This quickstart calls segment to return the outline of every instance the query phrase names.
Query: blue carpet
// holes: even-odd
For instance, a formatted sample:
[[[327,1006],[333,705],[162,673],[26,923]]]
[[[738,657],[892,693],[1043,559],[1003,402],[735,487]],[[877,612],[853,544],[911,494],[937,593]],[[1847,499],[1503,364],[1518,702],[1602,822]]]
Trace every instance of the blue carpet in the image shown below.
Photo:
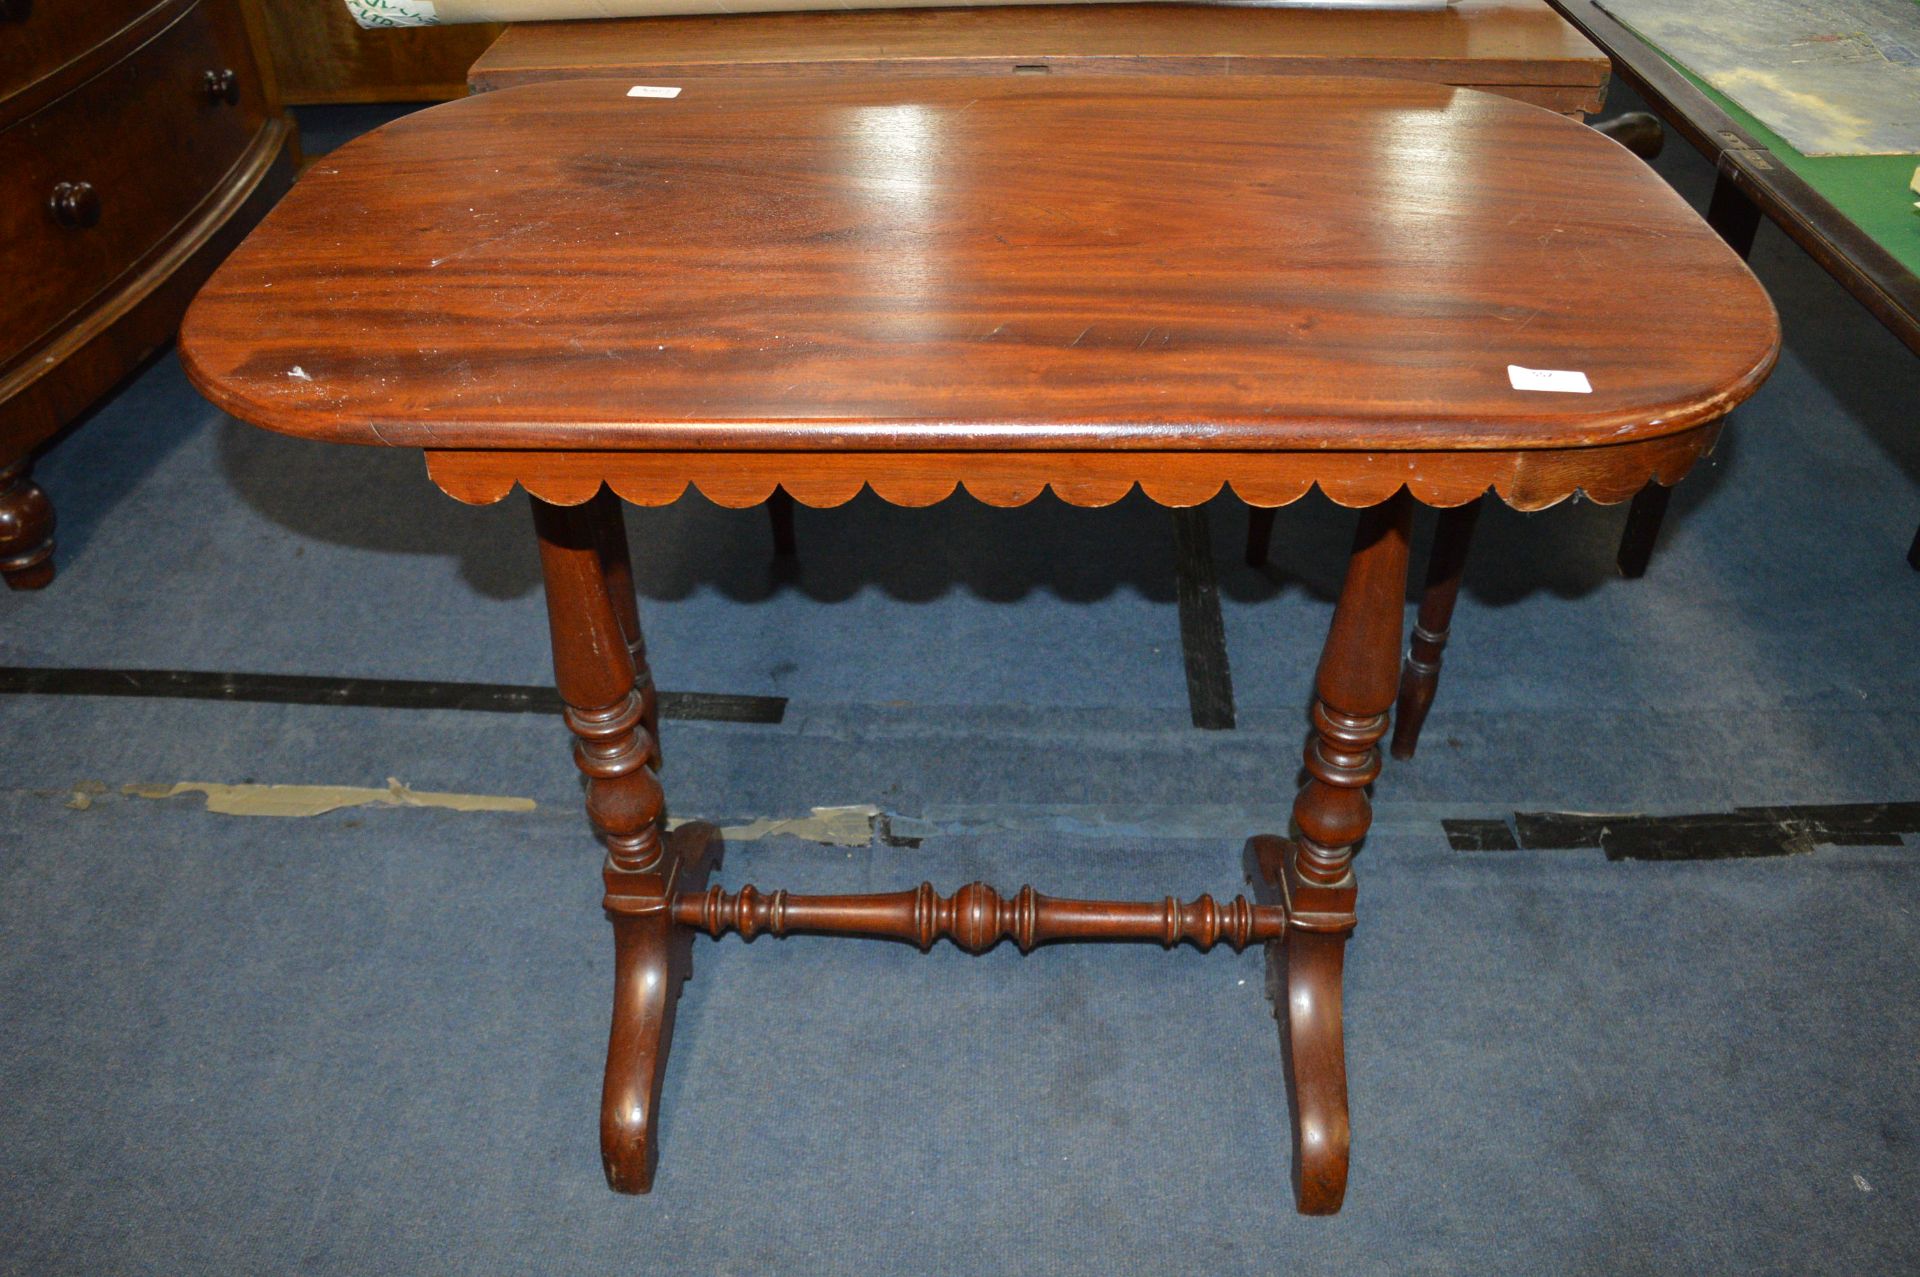
[[[1920,801],[1920,579],[1901,560],[1920,514],[1920,364],[1770,226],[1753,259],[1781,308],[1789,345],[1777,375],[1735,419],[1716,458],[1681,486],[1647,578],[1623,582],[1611,567],[1622,508],[1486,514],[1420,758],[1384,772],[1346,985],[1356,1160],[1345,1213],[1326,1221],[1293,1215],[1280,1059],[1258,956],[1103,945],[965,955],[817,939],[699,942],[668,1076],[660,1180],[645,1200],[606,1192],[593,1140],[611,956],[564,730],[540,716],[0,695],[0,1272],[84,1272],[1343,1273],[1897,1273],[1920,1268],[1917,840],[1762,860],[1612,863],[1597,851],[1458,853],[1438,822],[1540,809],[1673,813],[1767,804]],[[729,821],[871,802],[922,836],[918,846],[737,840],[720,879],[819,890],[889,890],[926,880],[1144,897],[1237,889],[1240,840],[1286,819],[1311,676],[1353,518],[1315,497],[1281,512],[1270,569],[1238,562],[1245,513],[1228,498],[1209,507],[1238,712],[1237,730],[1199,733],[1188,722],[1168,514],[1135,497],[1111,509],[851,506],[799,513],[800,569],[775,569],[764,516],[698,499],[629,514],[652,652],[663,687],[789,698],[781,724],[668,723],[664,780],[676,815]],[[0,664],[165,668],[536,683],[551,677],[524,503],[469,510],[432,491],[415,456],[303,444],[232,423],[196,397],[170,355],[140,374],[37,467],[60,512],[60,577],[46,593],[0,597]],[[125,797],[122,784],[187,780],[381,785],[391,775],[418,788],[529,796],[529,815],[367,808],[290,821],[209,815],[198,800]],[[1659,167],[1701,204],[1712,173],[1677,141]],[[382,117],[335,111],[306,118],[313,151]]]

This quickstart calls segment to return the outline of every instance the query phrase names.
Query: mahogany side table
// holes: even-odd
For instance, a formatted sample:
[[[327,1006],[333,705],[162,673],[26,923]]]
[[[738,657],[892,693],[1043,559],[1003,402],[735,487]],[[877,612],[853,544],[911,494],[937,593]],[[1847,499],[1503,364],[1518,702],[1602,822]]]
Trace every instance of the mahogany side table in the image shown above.
[[[306,438],[422,449],[431,480],[461,501],[486,504],[528,490],[545,578],[557,680],[598,839],[617,959],[600,1137],[608,1181],[623,1192],[650,1188],[662,1072],[693,933],[827,932],[986,948],[1092,938],[1267,945],[1293,1094],[1298,1207],[1330,1213],[1343,1201],[1350,1144],[1340,1003],[1343,948],[1356,920],[1354,866],[1396,689],[1411,502],[1458,507],[1488,492],[1532,510],[1579,492],[1608,503],[1678,477],[1712,446],[1721,416],[1765,379],[1779,351],[1775,312],[1747,268],[1655,174],[1611,141],[1550,111],[1469,90],[1374,78],[709,80],[632,95],[626,81],[574,81],[505,90],[416,113],[323,158],[206,287],[186,319],[181,351],[197,387],[240,419]],[[1252,506],[1278,507],[1317,487],[1360,514],[1350,562],[1323,650],[1292,837],[1256,834],[1245,848],[1254,898],[1085,902],[981,885],[844,897],[708,887],[712,830],[665,827],[653,685],[642,640],[619,502],[666,505],[692,485],[723,506],[759,505],[777,483],[807,505],[838,505],[866,486],[896,505],[927,506],[963,487],[988,505],[1018,506],[1047,488],[1073,505],[1105,506],[1138,487],[1165,506],[1199,504],[1229,485]]]

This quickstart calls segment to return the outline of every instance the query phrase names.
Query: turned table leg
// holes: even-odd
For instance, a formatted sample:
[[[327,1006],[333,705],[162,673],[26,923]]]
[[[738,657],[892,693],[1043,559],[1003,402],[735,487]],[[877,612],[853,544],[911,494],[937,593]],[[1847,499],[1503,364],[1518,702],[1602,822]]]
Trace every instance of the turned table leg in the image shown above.
[[[1436,694],[1442,661],[1474,531],[1485,497],[1461,506],[1440,511],[1416,620],[1402,672],[1391,746],[1392,756],[1402,760],[1414,757],[1423,724]]]
[[[55,570],[53,561],[55,520],[53,506],[41,488],[31,480],[31,459],[23,458],[0,468],[0,573],[10,588],[18,590],[41,589],[52,582]]]
[[[1633,497],[1616,557],[1616,566],[1624,578],[1639,580],[1646,572],[1670,502],[1672,489],[1656,482],[1650,482]]]
[[[644,709],[642,724],[652,741],[651,765],[657,770],[662,762],[658,725],[658,706],[640,623],[637,591],[633,575],[622,502],[610,489],[603,487],[584,507],[606,575],[606,590],[631,658],[636,682],[642,688]]]
[[[1395,694],[1407,565],[1411,499],[1404,493],[1361,514],[1347,574],[1320,662],[1305,761],[1308,778],[1293,807],[1297,839],[1257,836],[1247,844],[1250,877],[1260,895],[1281,894],[1289,904],[1289,936],[1268,946],[1270,978],[1277,1004],[1295,1126],[1296,1206],[1305,1214],[1338,1212],[1345,1193],[1350,1142],[1341,1006],[1344,945],[1355,923],[1356,884],[1351,860],[1372,819],[1366,788],[1381,770],[1378,743],[1385,733]]]
[[[1271,536],[1277,519],[1277,507],[1249,506],[1248,531],[1245,555],[1247,565],[1255,568],[1266,566],[1269,557]]]
[[[797,558],[797,542],[795,526],[795,505],[793,497],[783,488],[777,486],[768,498],[767,506],[776,558],[789,559]]]
[[[586,807],[592,828],[606,849],[604,904],[615,932],[615,992],[601,1114],[601,1145],[607,1181],[617,1191],[637,1193],[650,1189],[657,1155],[660,1092],[680,985],[690,971],[690,931],[673,923],[669,905],[675,890],[697,890],[704,882],[715,843],[707,826],[687,826],[666,836],[664,795],[657,777],[656,698],[644,656],[618,499],[605,491],[583,505],[568,508],[533,499],[533,513],[546,589],[556,680],[579,769],[587,776]]]
[[[1616,557],[1617,569],[1628,579],[1641,579],[1647,570],[1670,503],[1672,489],[1656,481],[1648,483],[1631,501]],[[1727,173],[1717,176],[1705,220],[1743,260],[1750,256],[1762,216],[1758,207]]]

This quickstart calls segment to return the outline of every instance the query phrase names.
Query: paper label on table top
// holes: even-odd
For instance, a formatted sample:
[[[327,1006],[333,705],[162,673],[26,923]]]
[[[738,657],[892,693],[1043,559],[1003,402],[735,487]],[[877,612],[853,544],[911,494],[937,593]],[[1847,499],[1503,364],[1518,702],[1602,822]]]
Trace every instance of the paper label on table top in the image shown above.
[[[1592,388],[1586,374],[1580,371],[1531,369],[1516,365],[1508,365],[1507,370],[1511,386],[1516,390],[1523,390],[1568,393],[1592,393]]]
[[[636,85],[628,90],[627,96],[637,98],[676,98],[681,92],[681,86],[660,86]]]

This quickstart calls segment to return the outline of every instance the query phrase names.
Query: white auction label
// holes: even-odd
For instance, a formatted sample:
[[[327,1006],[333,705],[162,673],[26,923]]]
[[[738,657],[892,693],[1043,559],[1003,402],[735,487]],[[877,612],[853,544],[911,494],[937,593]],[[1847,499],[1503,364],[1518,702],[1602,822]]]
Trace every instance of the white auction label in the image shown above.
[[[1508,364],[1507,369],[1512,389],[1566,393],[1592,393],[1592,388],[1586,374],[1580,371],[1532,369]]]
[[[658,86],[636,85],[629,89],[627,93],[627,97],[644,98],[676,98],[681,92],[681,86]]]

